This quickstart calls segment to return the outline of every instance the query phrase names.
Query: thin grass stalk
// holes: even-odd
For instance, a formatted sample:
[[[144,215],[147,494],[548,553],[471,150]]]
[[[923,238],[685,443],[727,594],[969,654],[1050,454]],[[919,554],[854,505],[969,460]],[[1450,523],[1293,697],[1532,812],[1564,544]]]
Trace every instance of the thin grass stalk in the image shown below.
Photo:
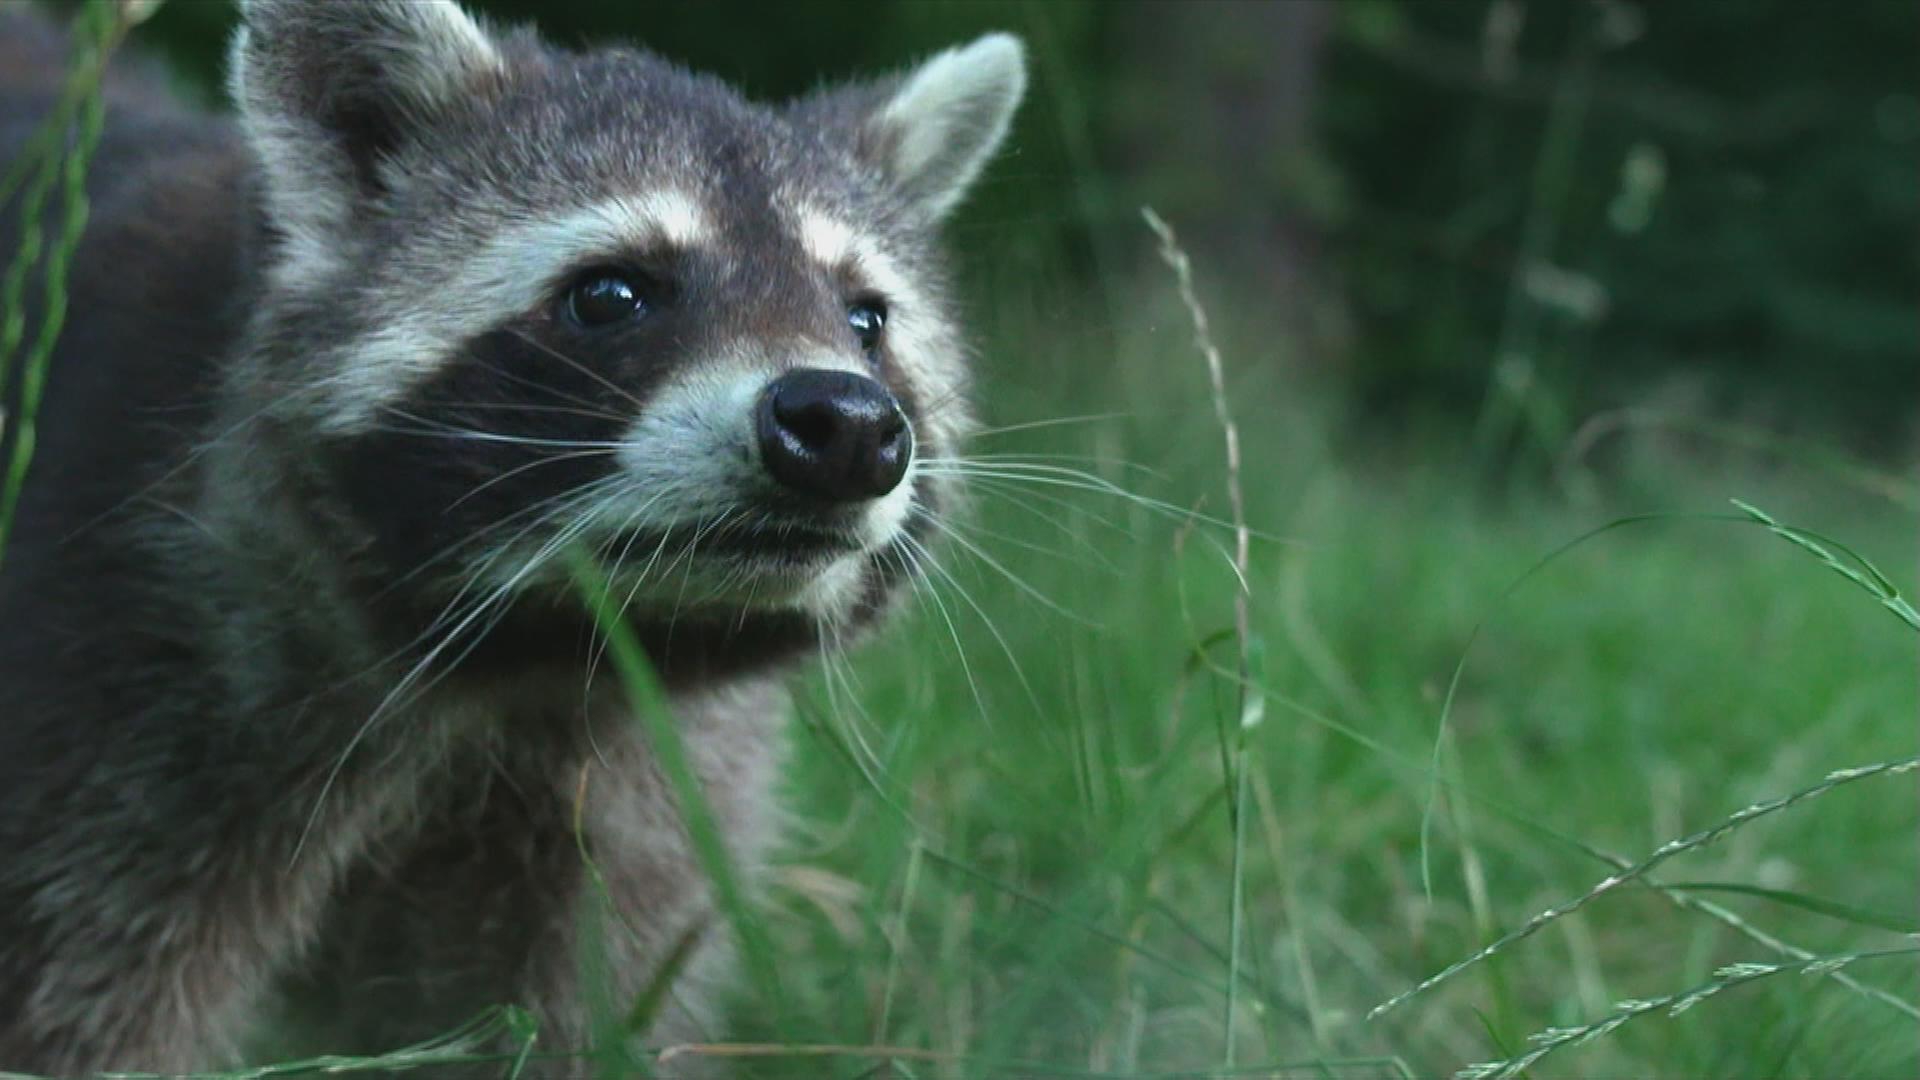
[[[1835,972],[1860,961],[1920,954],[1920,945],[1894,948],[1829,955],[1777,964],[1743,963],[1728,965],[1716,970],[1712,979],[1688,990],[1652,998],[1621,1001],[1608,1015],[1578,1026],[1546,1029],[1528,1037],[1534,1047],[1526,1053],[1505,1060],[1471,1065],[1456,1072],[1454,1080],[1510,1080],[1559,1050],[1601,1039],[1632,1020],[1664,1010],[1675,1016],[1720,993],[1756,981],[1795,972],[1813,975]]]
[[[1731,499],[1733,504],[1755,521],[1776,535],[1813,555],[1833,571],[1870,593],[1912,629],[1920,630],[1920,613],[1900,593],[1896,586],[1869,561],[1840,542],[1803,529],[1782,524],[1761,510],[1738,499]],[[1829,551],[1823,544],[1836,548],[1852,560],[1855,565],[1849,565]]]
[[[1410,1080],[1416,1075],[1400,1057],[1388,1056],[1280,1061],[1232,1067],[1166,1071],[1113,1071],[1027,1060],[965,1054],[903,1046],[838,1044],[732,1043],[697,1043],[669,1047],[660,1052],[661,1065],[682,1059],[759,1060],[807,1061],[831,1059],[910,1062],[954,1066],[975,1070],[971,1075],[995,1077],[1052,1076],[1085,1080],[1229,1080],[1243,1077],[1252,1080],[1265,1080],[1308,1069],[1330,1072],[1338,1070],[1367,1071],[1389,1070],[1392,1075]]]
[[[140,10],[124,3],[87,5],[78,20],[71,75],[55,114],[55,131],[60,131],[58,116],[77,112],[65,158],[56,157],[52,149],[64,140],[58,134],[46,145],[46,157],[22,196],[22,241],[0,289],[0,309],[6,320],[0,330],[0,400],[4,400],[13,358],[25,330],[25,279],[40,256],[44,241],[42,216],[56,178],[61,179],[64,212],[59,233],[44,262],[41,320],[35,341],[23,359],[18,414],[0,427],[0,436],[12,439],[3,489],[0,493],[0,560],[4,556],[17,504],[35,448],[36,418],[53,350],[64,324],[68,303],[66,288],[69,268],[90,214],[84,179],[104,126],[105,104],[101,85],[107,60]]]
[[[1259,710],[1250,707],[1248,688],[1252,684],[1253,654],[1249,597],[1250,535],[1241,480],[1242,458],[1239,431],[1228,405],[1222,356],[1211,333],[1210,320],[1195,288],[1190,258],[1179,243],[1175,230],[1150,207],[1141,207],[1142,218],[1160,241],[1160,256],[1175,275],[1179,294],[1192,319],[1195,344],[1206,364],[1215,416],[1224,440],[1228,496],[1235,541],[1233,564],[1238,586],[1233,604],[1239,678],[1236,682],[1235,749],[1228,778],[1233,794],[1231,805],[1232,848],[1229,911],[1228,994],[1225,1005],[1225,1066],[1235,1065],[1238,970],[1244,926],[1245,812],[1248,797],[1247,774],[1249,769],[1247,731],[1259,719]]]
[[[630,627],[620,618],[621,604],[609,587],[603,572],[586,552],[575,549],[567,552],[568,569],[607,643],[607,653],[625,689],[634,720],[642,726],[661,771],[671,787],[691,844],[713,888],[717,904],[738,938],[741,953],[760,998],[772,1013],[777,1031],[788,1031],[787,1001],[771,941],[753,913],[724,842],[714,813],[677,727],[663,687]]]
[[[1543,824],[1517,808],[1444,775],[1436,762],[1421,763],[1361,730],[1291,699],[1274,687],[1262,684],[1251,687],[1264,700],[1271,700],[1299,716],[1387,760],[1488,809],[1510,823],[1536,833],[1622,872],[1634,866],[1630,859]],[[1639,882],[1680,909],[1708,917],[1761,946],[1798,961],[1813,958],[1812,953],[1755,926],[1736,913],[1716,903],[1693,896],[1644,872]],[[1730,521],[1753,524],[1748,519],[1708,515],[1645,515],[1616,521],[1592,530],[1549,555],[1514,582],[1508,592],[1555,558],[1579,544],[1617,527],[1671,518]],[[1826,975],[1849,989],[1920,1020],[1920,1007],[1880,988],[1864,984],[1841,970]],[[1233,672],[1214,662],[1201,647],[1190,658],[1191,667],[1231,679]],[[1456,667],[1453,683],[1458,684],[1460,669]]]
[[[1641,879],[1649,871],[1676,856],[1699,849],[1756,820],[1813,799],[1846,785],[1874,777],[1904,774],[1920,767],[1920,755],[1831,772],[1820,782],[1786,795],[1752,804],[1709,827],[1663,845],[1642,860],[1606,878],[1575,899],[1544,910],[1517,928],[1470,956],[1451,965],[1416,986],[1374,1007],[1367,1016],[1372,1019],[1435,987],[1512,946],[1552,922],[1580,910],[1593,901],[1627,883]]]
[[[103,1080],[279,1080],[286,1077],[381,1074],[451,1066],[502,1065],[506,1080],[517,1080],[531,1062],[569,1060],[573,1055],[532,1052],[535,1022],[524,1010],[506,1007],[489,1011],[450,1032],[416,1044],[377,1055],[326,1055],[289,1062],[224,1071],[187,1074],[164,1074],[121,1072],[102,1074]],[[23,1074],[0,1071],[0,1080],[39,1080]],[[502,1037],[517,1045],[514,1049],[502,1051],[484,1049],[498,1044]]]
[[[1698,513],[1645,513],[1618,518],[1584,532],[1541,557],[1500,591],[1496,603],[1503,604],[1536,575],[1564,556],[1600,536],[1622,528],[1663,521],[1719,521],[1762,527],[1813,554],[1831,569],[1870,594],[1910,626],[1920,629],[1920,615],[1889,580],[1870,561],[1834,539],[1781,523],[1748,504],[1736,499],[1732,501],[1745,515]],[[1419,858],[1424,895],[1432,901],[1431,838],[1441,772],[1441,755],[1449,730],[1451,715],[1468,658],[1491,619],[1491,615],[1475,623],[1450,676],[1441,707],[1428,769],[1429,782],[1420,828]],[[1841,551],[1856,564],[1849,566],[1823,547],[1822,542]]]
[[[1648,873],[1642,873],[1638,881],[1678,908],[1711,918],[1759,945],[1796,960],[1810,960],[1816,955],[1751,924],[1745,918],[1718,904],[1687,893],[1684,886],[1667,884]],[[1442,776],[1435,781],[1465,799],[1485,807],[1513,825],[1532,831],[1623,872],[1633,869],[1633,860],[1542,824],[1515,807],[1465,786],[1462,782]],[[1396,765],[1419,774],[1429,768],[1366,733],[1289,699],[1272,687],[1258,688],[1262,696]],[[1841,970],[1827,975],[1845,987],[1920,1020],[1920,1007],[1880,988],[1863,984]],[[1223,676],[1231,674],[1199,653],[1194,659],[1195,665]]]

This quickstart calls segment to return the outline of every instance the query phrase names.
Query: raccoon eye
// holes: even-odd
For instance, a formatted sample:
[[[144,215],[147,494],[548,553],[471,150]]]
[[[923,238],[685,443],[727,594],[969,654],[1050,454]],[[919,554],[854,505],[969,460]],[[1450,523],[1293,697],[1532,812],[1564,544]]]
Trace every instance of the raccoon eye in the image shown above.
[[[867,299],[855,303],[848,308],[848,321],[869,361],[877,359],[882,334],[887,318],[887,310],[884,303],[876,299]]]
[[[566,310],[569,317],[580,326],[594,328],[629,320],[645,313],[648,307],[641,285],[634,277],[618,271],[597,269],[582,276],[569,288],[566,297]]]

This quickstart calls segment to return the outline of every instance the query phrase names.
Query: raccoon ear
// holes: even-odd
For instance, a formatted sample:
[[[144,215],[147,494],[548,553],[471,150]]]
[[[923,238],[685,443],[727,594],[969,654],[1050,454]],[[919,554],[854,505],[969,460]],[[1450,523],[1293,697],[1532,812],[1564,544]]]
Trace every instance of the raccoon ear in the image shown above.
[[[378,190],[380,162],[436,111],[503,72],[504,62],[487,32],[450,0],[241,0],[243,24],[231,47],[229,83],[246,135],[266,167],[268,195],[279,221],[339,217],[350,212],[354,199]]]
[[[1027,80],[1024,47],[1019,38],[1007,33],[991,33],[968,44],[935,55],[894,82],[853,92],[864,100],[855,141],[856,153],[878,165],[909,205],[930,220],[942,219],[955,208],[1006,136],[1013,115],[1024,94]]]

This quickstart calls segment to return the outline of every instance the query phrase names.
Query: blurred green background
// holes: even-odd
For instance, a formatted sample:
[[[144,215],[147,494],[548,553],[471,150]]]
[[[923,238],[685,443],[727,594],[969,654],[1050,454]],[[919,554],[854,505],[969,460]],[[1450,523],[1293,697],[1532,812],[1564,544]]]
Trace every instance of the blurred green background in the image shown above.
[[[783,985],[746,987],[727,1038],[904,1047],[920,1054],[756,1059],[785,1076],[1159,1076],[1255,1065],[1260,1076],[1430,1076],[1523,1053],[1538,1030],[1606,1022],[1620,1003],[1723,982],[1723,965],[1912,948],[1920,867],[1912,777],[1854,781],[1680,857],[1377,1021],[1367,1010],[1589,886],[1670,841],[1842,769],[1915,754],[1920,661],[1897,608],[1729,507],[1735,496],[1860,550],[1901,589],[1914,580],[1920,399],[1920,6],[1904,0],[1649,3],[1494,0],[888,4],[493,0],[471,6],[570,43],[627,37],[770,99],[900,65],[986,29],[1016,30],[1031,46],[1035,86],[1009,147],[952,227],[990,428],[976,447],[974,514],[956,522],[905,623],[854,659],[808,675],[790,776],[791,838],[765,905]],[[1669,1018],[1661,1009],[1527,1071],[1529,1076],[1912,1076],[1920,1066],[1920,967],[1898,952],[1822,978],[1787,971]],[[1223,351],[1255,544],[1247,574],[1252,687],[1240,700],[1228,531],[1181,514],[1227,515],[1221,443],[1190,321],[1137,210],[1149,202],[1181,231]],[[174,54],[185,86],[211,100],[232,10],[222,2],[171,0],[137,38]]]

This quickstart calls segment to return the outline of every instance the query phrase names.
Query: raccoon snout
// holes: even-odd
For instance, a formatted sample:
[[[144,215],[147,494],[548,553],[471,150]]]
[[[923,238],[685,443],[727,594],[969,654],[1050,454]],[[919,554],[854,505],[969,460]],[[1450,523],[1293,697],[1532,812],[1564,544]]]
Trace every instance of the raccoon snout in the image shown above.
[[[756,412],[756,430],[764,466],[777,482],[796,493],[834,502],[855,502],[878,498],[895,489],[905,475],[913,450],[913,438],[906,418],[892,392],[875,380],[849,372],[819,369],[799,369],[780,376],[766,388]]]

